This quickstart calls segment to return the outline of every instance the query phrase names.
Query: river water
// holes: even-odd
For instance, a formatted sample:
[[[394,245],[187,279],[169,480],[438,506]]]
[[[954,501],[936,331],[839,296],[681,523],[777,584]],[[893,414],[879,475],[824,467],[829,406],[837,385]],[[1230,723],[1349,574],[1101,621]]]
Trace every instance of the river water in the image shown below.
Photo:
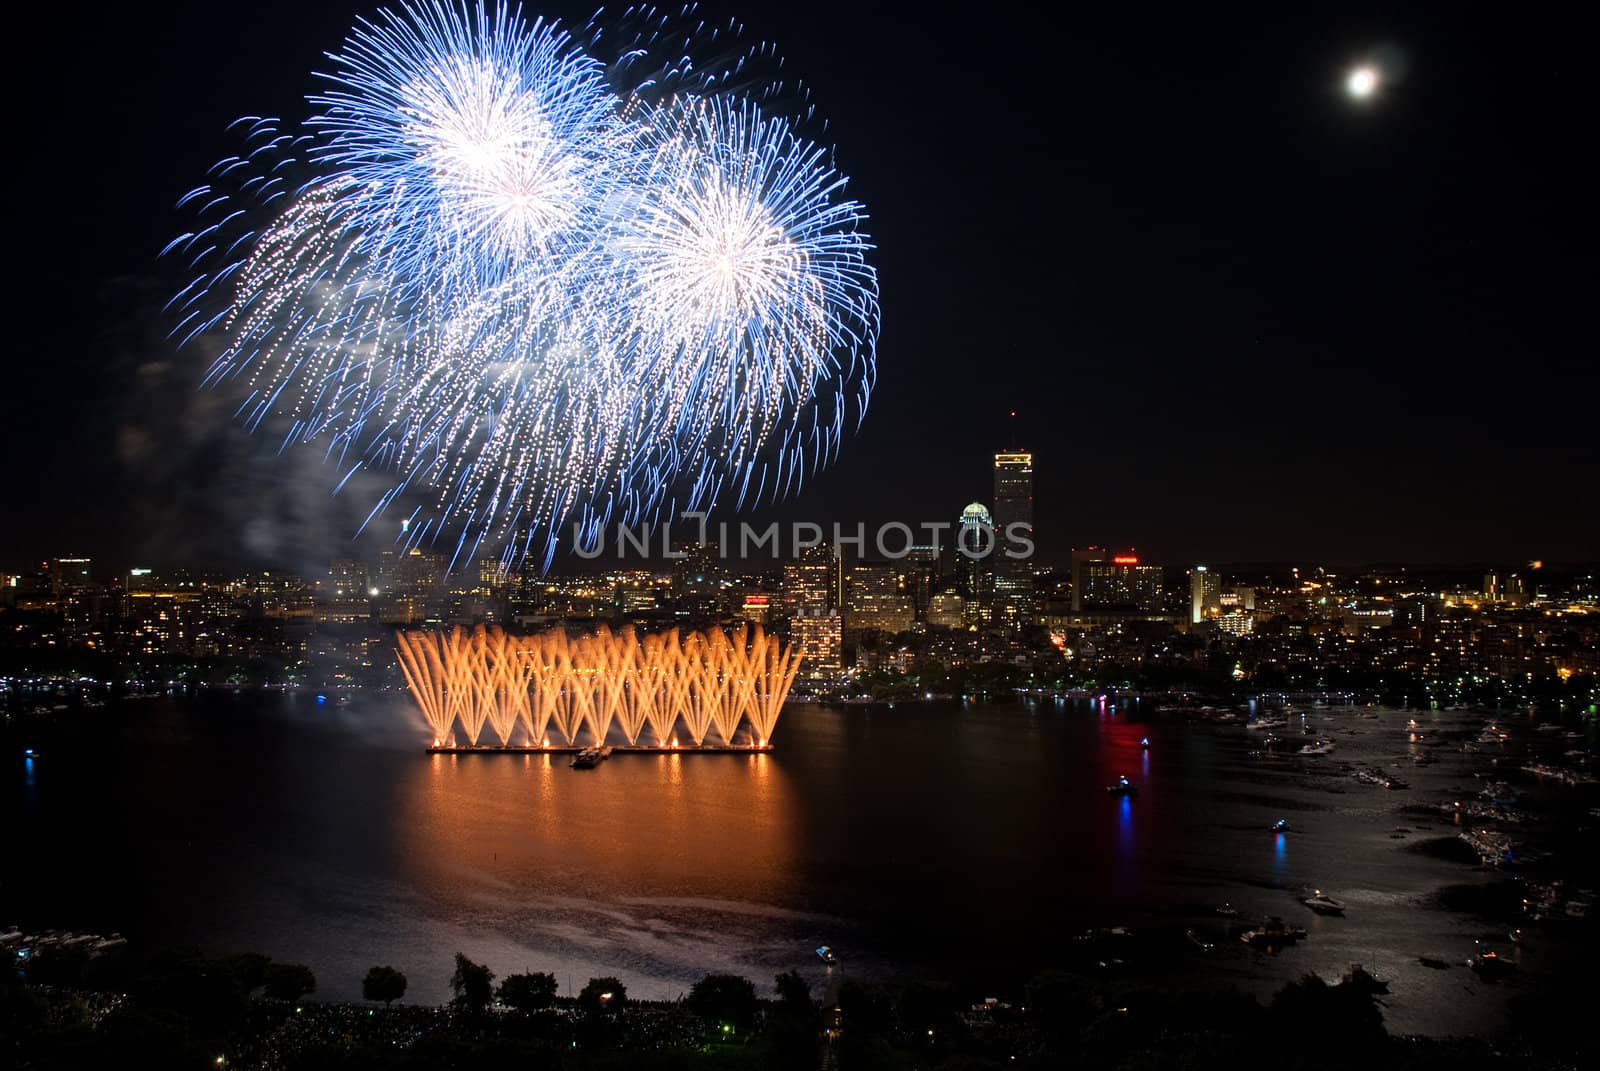
[[[1385,1017],[1395,1032],[1476,1033],[1499,1023],[1507,987],[1482,984],[1461,964],[1489,924],[1438,906],[1439,889],[1494,877],[1437,849],[1456,829],[1437,803],[1476,792],[1483,756],[1461,751],[1485,718],[1462,711],[1423,713],[1356,707],[1309,708],[1305,725],[1339,744],[1333,756],[1299,757],[1294,744],[1261,754],[1261,733],[1090,702],[922,703],[863,707],[789,706],[769,754],[618,755],[591,772],[571,770],[563,757],[424,754],[424,733],[403,694],[374,691],[342,704],[307,696],[214,694],[122,702],[95,716],[93,732],[6,772],[8,876],[0,884],[0,920],[192,942],[212,952],[253,950],[314,967],[321,998],[354,998],[369,965],[391,963],[410,976],[409,1001],[443,1001],[457,950],[503,973],[548,969],[567,993],[596,974],[618,974],[636,996],[675,997],[707,971],[742,973],[764,986],[777,971],[796,967],[826,983],[814,946],[834,945],[843,971],[885,981],[923,976],[974,981],[1005,996],[1039,969],[1080,960],[1090,946],[1118,972],[1116,946],[1082,941],[1085,929],[1118,926],[1169,937],[1173,960],[1158,967],[1265,993],[1309,970],[1333,979],[1357,961],[1391,982]],[[1271,913],[1310,930],[1307,941],[1269,957],[1230,938],[1214,907],[1227,901],[1249,922]],[[1352,765],[1390,767],[1412,787],[1389,792],[1348,777]],[[1317,885],[1348,903],[1345,918],[1317,916],[1299,903]],[[1131,801],[1104,791],[1122,773],[1141,789]],[[1181,938],[1196,926],[1216,942],[1206,953]],[[1536,968],[1538,943],[1513,951]],[[1420,965],[1422,955],[1454,963],[1448,971]],[[1277,817],[1290,819],[1288,835],[1268,831]],[[1437,761],[1413,767],[1419,749]]]

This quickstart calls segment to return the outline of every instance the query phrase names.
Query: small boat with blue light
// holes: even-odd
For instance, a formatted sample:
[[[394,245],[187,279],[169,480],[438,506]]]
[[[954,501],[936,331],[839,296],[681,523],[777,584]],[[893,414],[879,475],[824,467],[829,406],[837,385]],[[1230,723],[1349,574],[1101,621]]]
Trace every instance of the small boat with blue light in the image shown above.
[[[837,956],[829,945],[822,945],[816,948],[815,953],[819,960],[825,964],[831,966],[837,964]]]
[[[1131,783],[1126,775],[1120,775],[1117,783],[1106,786],[1106,791],[1112,795],[1129,798],[1138,796],[1138,788]]]

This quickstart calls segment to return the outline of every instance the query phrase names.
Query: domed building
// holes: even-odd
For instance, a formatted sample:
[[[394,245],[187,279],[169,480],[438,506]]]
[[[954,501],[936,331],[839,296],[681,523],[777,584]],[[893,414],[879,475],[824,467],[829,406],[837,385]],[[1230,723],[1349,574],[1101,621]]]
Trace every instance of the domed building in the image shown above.
[[[965,601],[965,615],[970,622],[982,619],[982,608],[987,605],[986,595],[991,589],[990,579],[992,575],[990,560],[997,544],[991,512],[981,502],[972,502],[963,509],[957,524],[955,547],[952,556],[959,590]]]
[[[972,502],[963,509],[958,522],[956,535],[958,552],[964,548],[972,556],[985,556],[992,547],[994,537],[992,516],[988,508],[979,502]]]

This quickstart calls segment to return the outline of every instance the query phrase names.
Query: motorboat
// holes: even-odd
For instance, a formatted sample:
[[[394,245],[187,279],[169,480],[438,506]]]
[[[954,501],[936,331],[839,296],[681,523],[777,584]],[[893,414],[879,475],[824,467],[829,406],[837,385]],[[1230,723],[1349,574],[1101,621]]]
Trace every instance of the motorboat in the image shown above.
[[[1279,818],[1271,825],[1271,831],[1275,833],[1286,833],[1289,829],[1289,824],[1286,818]]]
[[[1346,907],[1345,903],[1324,893],[1321,889],[1316,889],[1313,896],[1302,901],[1305,905],[1318,914],[1343,915]]]
[[[819,960],[825,964],[831,966],[837,964],[837,956],[829,945],[822,945],[816,948],[815,953]]]
[[[1106,786],[1106,790],[1109,794],[1132,798],[1138,795],[1138,788],[1130,783],[1126,775],[1120,775],[1117,783]]]
[[[1497,952],[1491,948],[1480,945],[1479,951],[1467,960],[1467,965],[1482,977],[1498,977],[1515,971],[1515,965],[1501,958]]]

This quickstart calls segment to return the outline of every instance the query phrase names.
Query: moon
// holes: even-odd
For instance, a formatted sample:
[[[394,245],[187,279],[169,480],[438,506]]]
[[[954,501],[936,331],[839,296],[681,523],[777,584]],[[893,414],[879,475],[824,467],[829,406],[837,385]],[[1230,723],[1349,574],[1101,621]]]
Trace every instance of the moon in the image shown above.
[[[1345,87],[1348,94],[1355,99],[1364,100],[1374,96],[1379,86],[1380,79],[1378,70],[1368,64],[1351,69],[1345,80]]]

